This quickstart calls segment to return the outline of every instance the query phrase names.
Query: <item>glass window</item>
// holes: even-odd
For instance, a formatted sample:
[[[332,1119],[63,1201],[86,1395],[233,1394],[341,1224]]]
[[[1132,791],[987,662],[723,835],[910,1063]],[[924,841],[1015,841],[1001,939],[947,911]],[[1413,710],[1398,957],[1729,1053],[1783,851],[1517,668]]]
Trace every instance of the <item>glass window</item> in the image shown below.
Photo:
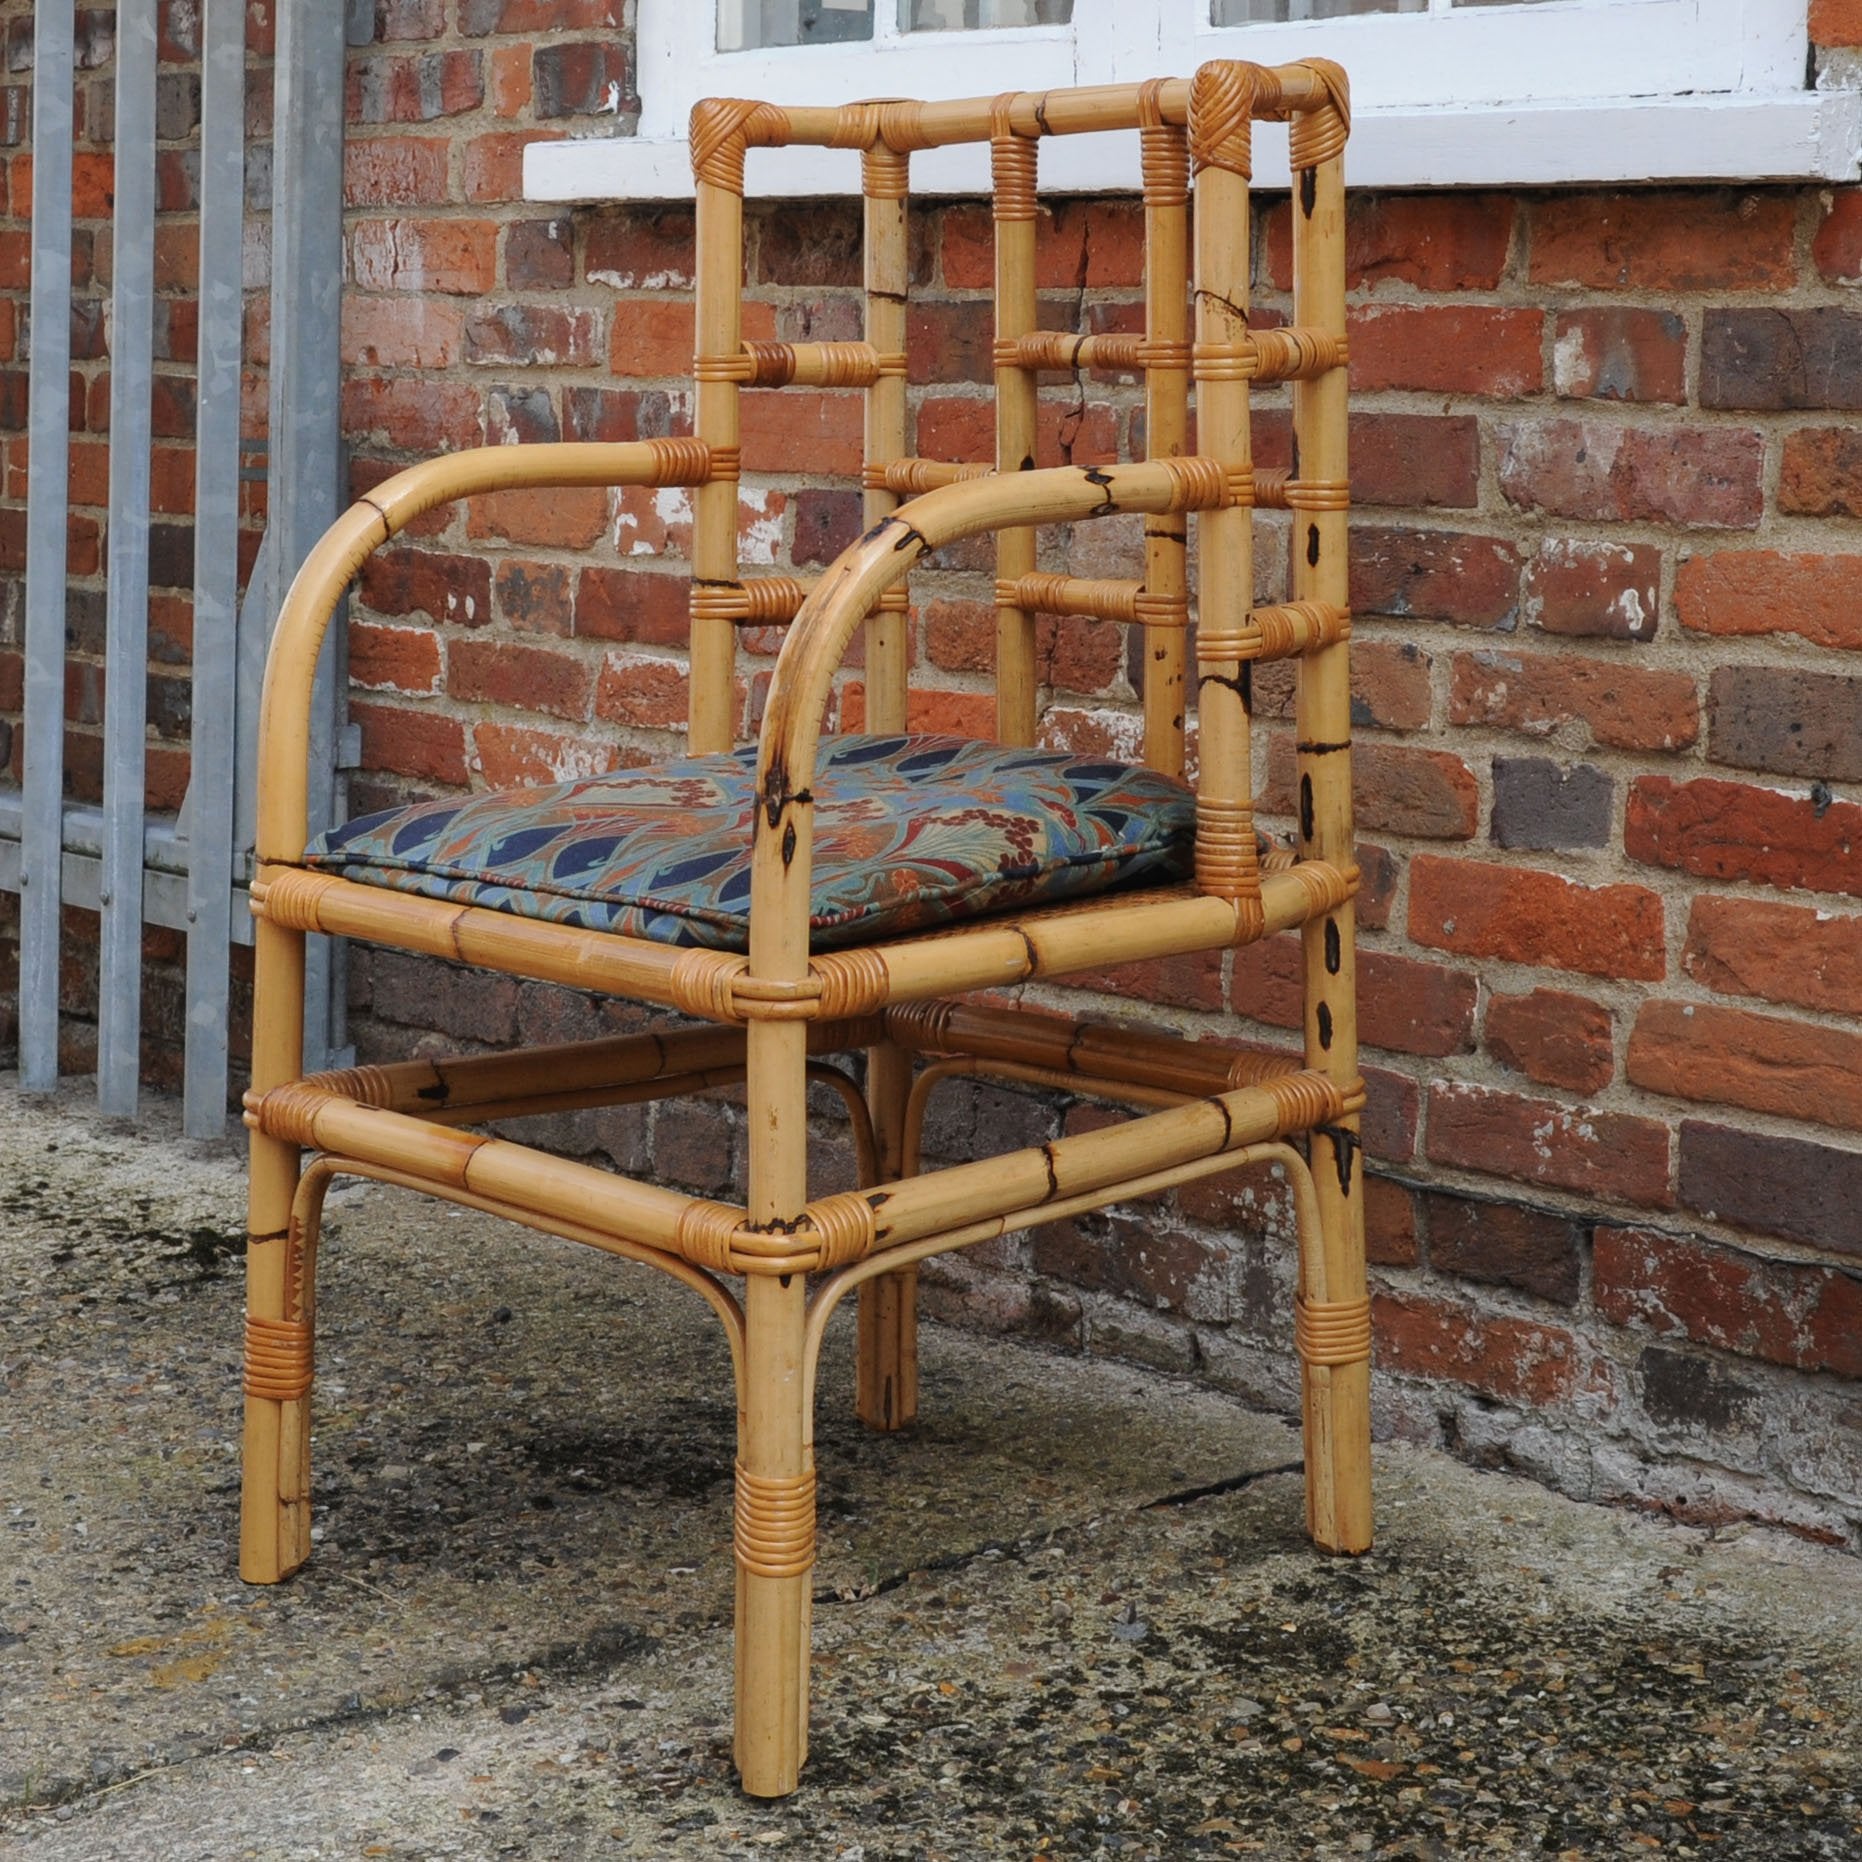
[[[899,21],[902,31],[927,31],[1005,28],[1070,24],[1073,17],[1073,0],[899,0]]]
[[[874,0],[721,0],[718,11],[717,48],[727,52],[799,45],[871,40],[874,32]]]
[[[1215,0],[1211,24],[1221,27],[1331,19],[1376,14],[1428,12],[1430,0]]]

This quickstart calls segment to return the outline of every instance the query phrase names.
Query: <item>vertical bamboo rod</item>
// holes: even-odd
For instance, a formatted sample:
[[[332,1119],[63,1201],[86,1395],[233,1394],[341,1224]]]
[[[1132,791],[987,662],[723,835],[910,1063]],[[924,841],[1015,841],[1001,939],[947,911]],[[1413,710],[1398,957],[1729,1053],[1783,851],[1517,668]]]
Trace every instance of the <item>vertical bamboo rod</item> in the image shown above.
[[[1310,1533],[1322,1547],[1360,1552],[1371,1544],[1368,1362],[1303,1366]],[[1299,834],[1302,854],[1348,865],[1353,847],[1348,649],[1341,641],[1301,660],[1297,696]],[[1341,152],[1295,167],[1293,199],[1294,317],[1297,325],[1341,338],[1345,335],[1345,211]],[[1342,1084],[1355,1080],[1358,1072],[1353,907],[1350,901],[1302,928],[1306,1064]],[[1320,1208],[1324,1286],[1304,1288],[1307,1299],[1339,1306],[1365,1297],[1360,1118],[1355,1114],[1312,1136],[1312,1165]],[[1347,381],[1341,366],[1293,386],[1294,428],[1300,479],[1343,487],[1347,480]],[[1346,510],[1338,507],[1295,511],[1294,597],[1345,607],[1348,600]],[[1343,136],[1343,122],[1296,122],[1294,153],[1312,155]],[[1323,107],[1344,118],[1343,76],[1333,66],[1338,103]]]
[[[1196,880],[1201,892],[1229,899],[1258,898],[1259,879],[1253,832],[1248,689],[1241,657],[1207,652],[1216,637],[1238,638],[1247,623],[1253,597],[1252,512],[1247,504],[1232,504],[1199,516],[1199,624],[1198,681],[1199,757]],[[1208,355],[1246,343],[1250,283],[1249,190],[1254,67],[1225,62],[1202,65],[1192,82],[1188,144],[1195,164],[1195,338],[1199,350]],[[1252,484],[1248,380],[1237,370],[1202,364],[1197,368],[1198,453],[1219,463],[1233,487]]]
[[[996,115],[991,143],[994,213],[995,338],[997,346],[1033,331],[1037,324],[1036,269],[1038,143],[1010,131],[1005,98]],[[997,736],[1004,744],[1032,744],[1036,727],[1036,640],[1034,615],[1024,607],[1000,604],[997,611]],[[1038,377],[1033,370],[999,362],[995,370],[998,472],[1007,473],[1033,469],[1036,454]],[[1036,569],[1037,537],[1033,527],[1000,530],[997,540],[998,588]]]
[[[740,159],[736,188],[700,175],[696,183],[695,351],[699,358],[735,358],[741,346],[744,246]],[[714,451],[713,475],[694,492],[692,570],[695,587],[736,582],[739,572],[738,471],[720,471],[715,459],[736,460],[740,443],[740,390],[738,382],[702,370],[696,385],[695,435]],[[696,612],[691,619],[688,748],[693,755],[731,750],[737,737],[734,710],[735,630],[727,617]]]
[[[879,144],[863,152],[865,336],[879,357],[903,356],[906,346],[908,285],[908,157]],[[906,729],[910,613],[880,607],[866,621],[865,688],[866,729],[878,734]],[[864,527],[870,529],[898,506],[897,494],[874,481],[881,469],[906,455],[906,380],[901,374],[881,373],[865,392],[865,462],[868,468],[863,504]]]
[[[1163,123],[1157,83],[1144,86],[1142,141],[1145,220],[1146,457],[1156,459],[1181,456],[1188,441],[1188,153],[1184,129]],[[1181,776],[1184,763],[1186,629],[1180,625],[1145,626],[1143,692],[1145,762],[1168,775]],[[1181,601],[1186,597],[1186,514],[1170,513],[1146,518],[1144,591],[1149,598]]]
[[[914,1419],[917,1409],[916,1267],[870,1280],[859,1289],[855,1412],[867,1427],[885,1432],[902,1428]],[[912,1054],[892,1043],[881,1043],[868,1050],[867,1093],[879,1150],[879,1182],[892,1181],[905,1174],[905,1124],[912,1077]]]
[[[285,1414],[292,1405],[272,1397],[246,1396],[242,1459],[241,1576],[251,1583],[274,1583],[289,1575],[308,1558],[310,1514],[297,1445],[304,1437],[303,1420]],[[276,1323],[289,1317],[289,1232],[299,1175],[299,1147],[254,1130],[249,1144],[247,1319]],[[305,936],[261,920],[255,930],[253,1089],[261,1093],[302,1076]]]

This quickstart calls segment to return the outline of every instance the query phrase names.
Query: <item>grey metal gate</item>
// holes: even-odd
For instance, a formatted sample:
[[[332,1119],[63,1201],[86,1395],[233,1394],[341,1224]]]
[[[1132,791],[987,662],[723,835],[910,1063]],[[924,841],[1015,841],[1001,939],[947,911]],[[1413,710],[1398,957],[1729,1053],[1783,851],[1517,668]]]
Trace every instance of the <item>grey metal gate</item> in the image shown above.
[[[338,509],[342,465],[339,430],[344,8],[322,3],[280,7],[275,55],[267,529],[243,606],[237,586],[245,198],[245,0],[206,0],[201,18],[200,239],[190,787],[178,817],[152,817],[145,808],[158,0],[119,0],[116,8],[113,247],[103,806],[71,807],[64,799],[66,552],[74,126],[74,0],[37,0],[33,17],[33,163],[23,787],[0,795],[0,887],[20,894],[19,1083],[23,1091],[47,1091],[58,1082],[61,906],[78,905],[100,913],[97,1094],[104,1113],[133,1117],[139,1100],[143,924],[186,932],[185,1122],[191,1136],[222,1132],[227,1101],[231,945],[252,939],[244,892],[253,838],[257,703],[266,642],[291,575]],[[315,810],[334,819],[350,733],[339,724],[345,675],[338,627],[320,673]],[[314,939],[306,1049],[342,1061],[340,953]]]

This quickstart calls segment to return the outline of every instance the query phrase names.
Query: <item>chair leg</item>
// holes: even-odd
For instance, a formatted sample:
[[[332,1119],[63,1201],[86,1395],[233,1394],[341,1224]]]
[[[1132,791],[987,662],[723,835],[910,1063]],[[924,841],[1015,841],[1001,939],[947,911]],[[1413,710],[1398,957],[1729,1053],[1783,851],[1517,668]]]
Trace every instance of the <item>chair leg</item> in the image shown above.
[[[916,1418],[918,1399],[917,1356],[917,1271],[915,1267],[875,1278],[859,1288],[856,1371],[856,1414],[866,1427],[881,1432],[902,1429]],[[868,1095],[878,1144],[882,1180],[892,1180],[904,1174],[904,1123],[913,1059],[906,1050],[887,1042],[868,1050]]]
[[[1320,1549],[1347,1554],[1366,1552],[1372,1543],[1372,1499],[1370,1453],[1370,1321],[1365,1279],[1360,1161],[1355,1131],[1313,1135],[1312,1165],[1317,1193],[1316,1236],[1302,1235],[1303,1290],[1298,1326],[1302,1373],[1302,1408],[1308,1531]]]
[[[736,1759],[744,1792],[757,1797],[780,1797],[794,1791],[807,1748],[808,1680],[812,1570],[815,1548],[815,1472],[805,1436],[803,1352],[806,1305],[805,1276],[785,1280],[752,1275],[745,1286],[744,1385],[736,1476],[735,1548],[737,1571],[736,1689]]]
[[[247,1582],[269,1584],[287,1577],[306,1561],[310,1549],[308,1422],[310,1371],[310,1324],[302,1272],[304,1236],[292,1233],[300,1176],[299,1147],[254,1131],[250,1145],[248,1217],[245,1413],[242,1458],[240,1572]],[[262,922],[257,929],[253,1085],[261,1093],[301,1072],[303,938]]]

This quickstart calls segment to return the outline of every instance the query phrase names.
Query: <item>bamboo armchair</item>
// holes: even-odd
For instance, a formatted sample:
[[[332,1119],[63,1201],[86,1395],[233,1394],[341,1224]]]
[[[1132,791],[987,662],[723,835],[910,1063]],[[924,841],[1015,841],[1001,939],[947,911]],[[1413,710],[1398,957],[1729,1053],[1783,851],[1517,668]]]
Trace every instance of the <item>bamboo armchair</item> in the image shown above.
[[[404,471],[357,503],[322,539],[292,587],[271,653],[263,705],[248,1277],[242,1574],[274,1583],[308,1557],[314,1258],[323,1194],[339,1173],[408,1186],[661,1269],[708,1301],[729,1338],[736,1375],[737,1759],[747,1792],[791,1792],[806,1750],[810,1572],[814,1554],[813,1381],[827,1317],[858,1289],[858,1410],[874,1428],[899,1428],[915,1413],[915,1264],[933,1254],[1265,1158],[1284,1164],[1296,1197],[1308,1525],[1320,1547],[1359,1552],[1369,1544],[1369,1304],[1364,1285],[1353,947],[1342,158],[1349,100],[1338,68],[1314,60],[1271,70],[1223,62],[1186,81],[931,104],[888,102],[809,110],[714,99],[693,113],[698,245],[696,436],[643,443],[481,449]],[[345,867],[306,833],[308,699],[320,646],[342,592],[370,553],[437,504],[501,487],[687,485],[695,492],[689,746],[707,776],[740,771],[748,936],[711,947],[663,924],[557,922],[512,897]],[[1144,779],[1180,790],[1192,660],[1199,763],[1178,869],[1147,884],[871,936],[810,934],[831,773],[873,741],[820,738],[833,676],[857,628],[866,628],[867,733],[905,732],[910,570],[928,550],[986,531],[997,538],[998,744],[1036,743],[1036,612],[1109,616],[1144,629]],[[302,1075],[301,1010],[305,934],[351,936],[659,1004],[697,1025],[547,1050]],[[995,467],[906,456],[907,172],[911,151],[959,141],[987,141],[995,176]],[[1096,965],[1232,946],[1300,926],[1306,999],[1303,1065],[954,999]],[[794,345],[741,340],[744,152],[790,142],[858,150],[864,169],[866,340]],[[789,383],[861,385],[866,391],[865,535],[813,584],[739,572],[737,496],[740,390]],[[1042,137],[1108,129],[1139,131],[1148,252],[1143,336],[1065,335],[1036,328],[1036,160]],[[494,1119],[707,1090],[742,1081],[750,1113],[749,1187],[743,1207],[680,1194],[465,1129]],[[929,1090],[954,1071],[1056,1085],[1142,1109],[1112,1129],[918,1175],[919,1125]],[[1036,464],[1037,376],[1097,363],[1143,370],[1148,458],[1092,470]],[[1295,323],[1272,331],[1248,326],[1250,137],[1254,119],[1291,122]],[[1249,706],[1252,663],[1283,656],[1298,663],[1298,843],[1264,850],[1253,825]],[[1145,513],[1143,578],[1104,582],[1038,573],[1035,526]],[[859,1186],[809,1199],[805,1088],[819,1077],[847,1100],[862,1165]],[[733,752],[735,628],[790,622],[751,767]],[[1257,471],[1250,452],[1250,382],[1293,381],[1294,470]],[[1292,601],[1253,606],[1254,509],[1293,512]],[[1191,629],[1185,513],[1199,512],[1199,629]],[[970,761],[999,748],[938,745],[958,801]],[[863,1086],[821,1057],[865,1050]],[[1194,379],[1198,451],[1186,453]],[[480,798],[495,814],[533,799]]]

